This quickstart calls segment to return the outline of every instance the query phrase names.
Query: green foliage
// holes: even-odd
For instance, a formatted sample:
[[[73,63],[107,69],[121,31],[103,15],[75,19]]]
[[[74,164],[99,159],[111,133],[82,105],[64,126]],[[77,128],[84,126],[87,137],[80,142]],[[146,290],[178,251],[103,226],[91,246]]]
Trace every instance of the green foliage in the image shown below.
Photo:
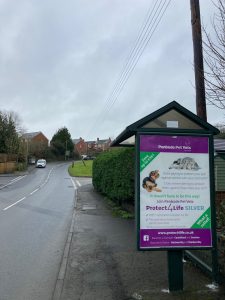
[[[70,134],[67,128],[66,127],[62,127],[64,128],[61,128],[56,132],[52,138],[51,142],[50,142],[53,153],[57,156],[62,156],[66,154],[66,151],[70,151],[70,154],[72,154],[74,150],[74,145]]]
[[[116,205],[115,202],[114,202],[109,199],[107,199],[107,203],[110,207],[112,211],[112,215],[116,217],[120,217],[124,219],[134,219],[134,213],[132,213],[122,209],[121,206]]]
[[[15,154],[18,152],[19,146],[19,138],[16,129],[16,125],[11,114],[5,112],[5,113],[0,111],[0,153]]]
[[[224,230],[225,226],[225,205],[222,200],[222,202],[218,203],[216,209],[216,214],[217,224],[217,228],[223,228]]]
[[[17,164],[16,170],[19,171],[25,171],[27,167],[26,164],[27,163],[20,163],[22,162],[18,163]]]
[[[134,203],[134,149],[128,148],[120,148],[122,149],[117,149],[107,152],[101,154],[94,160],[93,165],[93,184],[96,190],[107,196],[109,198],[119,204],[122,204],[122,202]]]

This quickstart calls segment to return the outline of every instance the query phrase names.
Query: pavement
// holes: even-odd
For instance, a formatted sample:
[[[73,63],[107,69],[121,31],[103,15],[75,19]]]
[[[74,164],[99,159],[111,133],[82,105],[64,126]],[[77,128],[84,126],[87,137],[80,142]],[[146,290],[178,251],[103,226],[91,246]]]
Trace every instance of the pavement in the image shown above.
[[[136,241],[135,224],[134,220],[126,220],[112,215],[112,211],[107,205],[103,197],[95,192],[91,184],[87,184],[78,188],[76,195],[74,212],[73,217],[55,290],[52,300],[127,300],[131,299],[144,300],[179,300],[208,300],[225,299],[225,295],[223,287],[212,284],[212,280],[190,262],[184,262],[184,286],[183,291],[175,292],[169,292],[168,287],[167,251],[136,251]]]

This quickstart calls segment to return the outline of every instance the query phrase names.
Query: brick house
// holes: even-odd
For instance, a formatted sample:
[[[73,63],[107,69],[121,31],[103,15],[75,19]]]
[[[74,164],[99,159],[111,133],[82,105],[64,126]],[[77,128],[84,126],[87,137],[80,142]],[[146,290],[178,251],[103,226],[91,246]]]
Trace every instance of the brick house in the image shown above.
[[[78,155],[88,154],[87,153],[87,144],[81,137],[78,139],[73,139],[74,147],[74,153]]]
[[[91,140],[93,141],[88,141],[86,142],[87,146],[89,152],[92,152],[96,150],[96,141]]]
[[[74,150],[76,154],[82,155],[84,154],[93,155],[97,152],[100,152],[105,151],[109,149],[111,143],[111,139],[104,139],[100,140],[98,137],[97,140],[87,141],[86,141],[80,137],[79,139],[73,139],[74,146]]]
[[[32,143],[32,142],[35,143],[39,143],[43,145],[48,146],[49,142],[49,141],[45,135],[40,131],[39,132],[35,132],[27,133],[23,134],[22,138],[25,140],[27,140]]]
[[[101,139],[97,138],[96,145],[97,152],[98,151],[105,151],[109,149],[111,143],[111,139],[110,138],[106,139],[99,140]]]
[[[22,139],[25,145],[26,151],[28,156],[42,157],[44,154],[49,145],[49,141],[47,137],[40,131],[38,132],[34,132],[26,133],[22,135]]]
[[[100,152],[105,151],[109,149],[111,143],[111,139],[110,138],[108,139],[104,139],[100,140],[98,137],[96,141],[87,141],[86,144],[87,142],[87,147],[90,153],[91,152]]]

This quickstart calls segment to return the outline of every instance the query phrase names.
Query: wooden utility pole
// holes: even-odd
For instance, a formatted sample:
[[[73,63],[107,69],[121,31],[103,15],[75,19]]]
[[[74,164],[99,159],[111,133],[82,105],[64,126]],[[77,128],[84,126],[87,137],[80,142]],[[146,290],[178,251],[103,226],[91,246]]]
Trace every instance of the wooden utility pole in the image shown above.
[[[195,81],[196,89],[196,105],[197,115],[205,121],[207,121],[206,105],[205,94],[204,71],[203,63],[202,42],[201,25],[199,0],[190,0],[191,10],[192,35],[193,40],[194,58]],[[211,251],[212,255],[212,272],[213,282],[218,283],[218,263],[217,242],[216,231],[214,227],[214,245]]]
[[[200,11],[199,0],[190,0],[191,12],[192,34],[193,41],[194,59],[195,80],[196,96],[196,107],[197,115],[205,121],[207,121],[206,103],[205,96],[204,70],[203,64],[202,41],[201,26]]]

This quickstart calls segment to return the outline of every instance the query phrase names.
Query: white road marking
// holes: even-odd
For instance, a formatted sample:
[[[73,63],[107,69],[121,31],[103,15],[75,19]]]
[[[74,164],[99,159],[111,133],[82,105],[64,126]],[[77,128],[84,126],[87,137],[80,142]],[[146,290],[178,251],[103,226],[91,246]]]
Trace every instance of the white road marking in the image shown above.
[[[77,190],[77,188],[72,178],[70,178],[72,183],[75,190]]]
[[[20,178],[23,176],[19,176],[15,178],[10,180],[10,182],[14,182],[20,180]]]
[[[5,185],[0,187],[0,190],[10,185],[11,185],[16,182],[22,179],[28,175],[23,175],[25,176],[21,176],[17,177],[9,182],[9,183]]]
[[[11,181],[11,182],[15,182],[20,180],[27,176],[28,175],[22,175],[24,176],[19,176],[15,178],[12,180]]]
[[[38,188],[36,189],[29,194],[32,195],[40,189]]]
[[[77,187],[73,179],[71,178],[70,178],[73,185],[75,194],[74,201],[74,206],[76,209],[77,205]]]
[[[22,198],[9,206],[3,209],[5,211],[14,206],[25,199],[27,198],[25,197]]]
[[[81,187],[81,183],[77,180],[75,180],[77,185],[80,187]]]
[[[50,177],[51,173],[52,172],[54,168],[52,168],[49,173],[47,177],[47,178],[42,185],[41,185],[36,189],[29,194],[29,195],[33,195],[36,192],[47,183]],[[26,196],[24,197],[10,205],[4,208],[3,211],[5,211],[14,206],[20,202],[27,198]],[[9,185],[21,179],[26,176],[28,175],[23,175],[25,176],[18,177],[14,180],[13,180],[8,184],[0,188],[0,189],[4,188],[4,187]]]

